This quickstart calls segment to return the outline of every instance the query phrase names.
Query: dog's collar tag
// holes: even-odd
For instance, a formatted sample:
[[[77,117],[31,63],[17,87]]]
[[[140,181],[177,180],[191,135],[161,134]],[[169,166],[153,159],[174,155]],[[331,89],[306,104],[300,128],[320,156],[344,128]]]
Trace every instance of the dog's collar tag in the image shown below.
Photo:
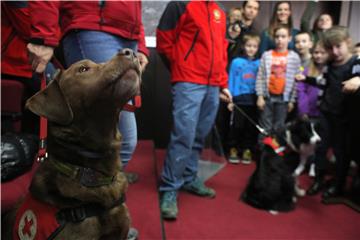
[[[88,168],[81,168],[79,172],[80,179],[80,183],[84,186],[89,187],[97,187],[110,184],[113,182],[114,178],[114,176],[105,177],[100,173],[97,172],[92,169]]]

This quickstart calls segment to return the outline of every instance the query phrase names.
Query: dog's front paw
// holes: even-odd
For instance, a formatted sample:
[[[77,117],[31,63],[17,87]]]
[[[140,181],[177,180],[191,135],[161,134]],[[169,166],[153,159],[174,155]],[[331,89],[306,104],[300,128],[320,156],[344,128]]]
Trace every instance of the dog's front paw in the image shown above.
[[[303,189],[298,186],[295,186],[295,190],[296,196],[300,197],[304,197],[306,194],[306,190]]]

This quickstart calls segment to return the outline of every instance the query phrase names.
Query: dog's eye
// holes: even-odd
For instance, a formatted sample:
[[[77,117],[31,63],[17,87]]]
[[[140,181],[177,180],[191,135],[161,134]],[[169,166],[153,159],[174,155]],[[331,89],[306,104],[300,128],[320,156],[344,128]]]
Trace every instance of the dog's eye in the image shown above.
[[[81,73],[88,71],[90,68],[86,66],[80,66],[79,70],[77,70]]]

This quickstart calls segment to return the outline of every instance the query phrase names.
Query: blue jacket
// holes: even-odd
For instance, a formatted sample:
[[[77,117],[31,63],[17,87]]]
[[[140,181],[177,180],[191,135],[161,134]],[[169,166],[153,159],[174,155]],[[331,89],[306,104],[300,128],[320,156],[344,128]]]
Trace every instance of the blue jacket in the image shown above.
[[[240,104],[251,105],[255,104],[254,99],[256,98],[255,91],[255,86],[256,78],[260,62],[260,59],[255,60],[245,59],[247,58],[238,57],[233,60],[229,72],[229,89],[233,97],[235,102]]]

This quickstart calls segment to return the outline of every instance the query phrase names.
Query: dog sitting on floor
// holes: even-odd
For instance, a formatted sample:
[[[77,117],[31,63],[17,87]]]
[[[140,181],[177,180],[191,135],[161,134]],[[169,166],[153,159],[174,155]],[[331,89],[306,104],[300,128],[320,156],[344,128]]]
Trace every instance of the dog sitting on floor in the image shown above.
[[[7,234],[6,239],[116,239],[126,239],[130,224],[130,220],[127,208],[124,202],[126,189],[128,184],[124,174],[121,170],[121,162],[119,156],[121,136],[118,130],[118,120],[120,111],[129,100],[140,91],[140,63],[131,49],[123,49],[106,63],[97,64],[89,60],[83,60],[74,64],[67,69],[58,73],[46,88],[29,99],[26,106],[33,112],[48,119],[48,159],[41,164],[32,181],[29,193],[19,207],[10,214],[7,219],[7,229],[13,232]]]
[[[297,165],[302,149],[311,149],[320,139],[314,128],[313,122],[303,119],[298,119],[286,125],[285,129],[277,131],[273,136],[264,137],[262,150],[260,158],[257,163],[255,171],[250,178],[247,186],[241,197],[244,202],[256,208],[267,210],[274,214],[278,212],[287,212],[295,209],[296,195],[304,195],[305,191],[297,187],[297,177],[294,171]]]

